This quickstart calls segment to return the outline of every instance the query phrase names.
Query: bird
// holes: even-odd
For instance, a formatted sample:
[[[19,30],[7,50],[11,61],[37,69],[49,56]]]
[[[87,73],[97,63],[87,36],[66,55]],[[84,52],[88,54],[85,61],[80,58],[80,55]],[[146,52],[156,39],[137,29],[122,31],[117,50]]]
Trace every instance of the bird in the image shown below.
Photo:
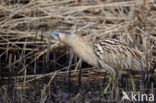
[[[63,43],[72,49],[75,54],[84,61],[93,66],[97,68],[103,69],[105,70],[112,75],[116,75],[119,71],[126,70],[140,71],[144,71],[144,69],[142,59],[144,56],[144,54],[136,49],[131,47],[125,43],[119,40],[115,39],[111,39],[109,38],[101,40],[94,41],[94,42],[86,38],[83,38],[83,36],[79,36],[78,34],[59,30],[60,31],[47,32],[48,34],[52,36],[57,40]]]

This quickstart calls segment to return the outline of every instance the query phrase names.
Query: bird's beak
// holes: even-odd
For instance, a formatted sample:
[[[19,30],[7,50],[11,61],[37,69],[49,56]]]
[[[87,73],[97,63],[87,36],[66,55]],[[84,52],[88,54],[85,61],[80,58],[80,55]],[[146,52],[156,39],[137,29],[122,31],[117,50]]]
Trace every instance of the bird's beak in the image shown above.
[[[58,36],[56,32],[47,32],[45,33],[54,37],[54,38],[58,40]]]

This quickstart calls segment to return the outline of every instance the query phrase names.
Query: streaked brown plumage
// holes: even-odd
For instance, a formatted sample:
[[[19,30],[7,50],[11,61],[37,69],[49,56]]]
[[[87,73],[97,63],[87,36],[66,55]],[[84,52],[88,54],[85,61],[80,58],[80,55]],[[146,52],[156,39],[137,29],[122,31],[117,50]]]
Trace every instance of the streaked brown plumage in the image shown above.
[[[86,62],[91,65],[95,66],[95,67],[104,69],[112,74],[117,74],[115,73],[121,70],[121,69],[132,70],[140,71],[143,70],[143,65],[141,60],[144,55],[139,52],[135,49],[134,48],[130,48],[129,46],[122,42],[114,39],[110,39],[100,40],[96,42],[93,42],[83,38],[77,35],[69,33],[70,32],[61,31],[58,31],[54,32],[48,32],[48,34],[50,34],[60,41],[64,43],[68,46],[72,48],[74,53],[76,54]]]

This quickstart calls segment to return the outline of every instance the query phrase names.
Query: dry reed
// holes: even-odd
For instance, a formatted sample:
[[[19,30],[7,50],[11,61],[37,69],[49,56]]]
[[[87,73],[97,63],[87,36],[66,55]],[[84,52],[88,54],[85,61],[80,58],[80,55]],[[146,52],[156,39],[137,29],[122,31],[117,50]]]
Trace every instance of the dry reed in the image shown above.
[[[31,81],[38,81],[42,79],[49,82],[43,82],[43,84],[46,84],[41,91],[41,98],[40,102],[44,103],[45,101],[50,99],[50,93],[46,94],[51,84],[58,82],[65,82],[62,78],[69,79],[75,83],[79,80],[78,77],[78,68],[83,68],[81,78],[82,84],[86,85],[86,81],[94,81],[101,80],[106,78],[106,84],[108,81],[109,75],[106,75],[105,71],[91,67],[81,62],[73,55],[69,49],[62,44],[56,41],[51,37],[50,37],[44,32],[58,30],[63,30],[72,32],[76,32],[76,33],[92,40],[95,40],[107,38],[115,38],[125,42],[131,46],[146,54],[146,63],[145,65],[149,72],[148,78],[156,78],[156,18],[156,5],[153,0],[84,0],[2,0],[0,3],[0,70],[1,90],[5,88],[5,90],[10,87],[15,86],[17,90],[21,89],[32,88],[27,85],[34,83]],[[76,100],[78,101],[83,100],[78,92],[71,100],[72,102]],[[134,81],[140,81],[139,77],[140,78],[144,78],[141,75],[134,76]],[[0,98],[0,100],[4,100],[9,101],[6,93],[6,97]],[[11,101],[19,102],[21,100],[15,100],[15,96]],[[21,101],[28,101],[23,96]],[[114,97],[115,96],[110,96],[109,100]],[[70,75],[70,78],[67,78],[67,75]],[[156,89],[151,89],[152,92]],[[129,88],[127,84],[124,85]],[[33,101],[32,97],[30,101]],[[65,87],[63,84],[62,88]],[[148,81],[150,83],[154,83],[149,81]],[[118,100],[120,98],[115,98]],[[84,91],[81,93],[84,94]],[[75,98],[79,98],[78,100]]]

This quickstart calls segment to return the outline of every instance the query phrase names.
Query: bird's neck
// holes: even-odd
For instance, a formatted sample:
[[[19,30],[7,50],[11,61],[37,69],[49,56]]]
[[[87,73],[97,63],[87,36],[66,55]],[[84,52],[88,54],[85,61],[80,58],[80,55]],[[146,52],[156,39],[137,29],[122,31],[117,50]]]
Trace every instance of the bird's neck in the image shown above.
[[[97,59],[95,54],[94,51],[93,47],[93,43],[87,39],[83,38],[76,36],[78,37],[74,37],[71,41],[70,39],[67,43],[68,47],[69,45],[73,50],[75,54],[76,54],[85,61],[89,63],[90,64],[95,64],[96,66],[96,60],[97,62],[96,58]]]
[[[67,41],[67,45],[68,45],[72,48],[74,49],[83,50],[83,51],[87,49],[87,50],[94,49],[92,47],[93,43],[90,41],[88,39],[77,36],[75,37],[74,37],[70,40]]]

